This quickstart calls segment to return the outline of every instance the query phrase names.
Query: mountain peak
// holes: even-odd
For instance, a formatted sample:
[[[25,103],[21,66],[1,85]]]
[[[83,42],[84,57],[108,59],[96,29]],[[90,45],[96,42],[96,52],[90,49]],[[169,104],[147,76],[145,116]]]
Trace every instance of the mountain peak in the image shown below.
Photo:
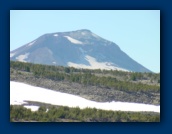
[[[76,31],[87,32],[92,32],[90,30],[86,29],[81,29]]]
[[[26,44],[15,50],[10,53],[10,60],[15,60],[25,62],[29,62],[33,63],[53,65],[68,66],[72,66],[78,68],[98,69],[117,70],[129,71],[140,72],[151,72],[149,70],[138,63],[132,59],[126,54],[122,51],[120,49],[118,45],[110,41],[106,40],[87,29],[80,29],[80,30],[65,32],[60,32],[45,34],[45,36],[41,36],[33,41]]]

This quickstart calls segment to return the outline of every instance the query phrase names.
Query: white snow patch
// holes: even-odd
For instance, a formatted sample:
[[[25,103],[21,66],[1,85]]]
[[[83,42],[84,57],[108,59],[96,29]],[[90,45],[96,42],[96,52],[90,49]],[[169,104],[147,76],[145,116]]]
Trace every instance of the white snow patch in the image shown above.
[[[14,56],[16,54],[14,53],[10,53],[10,58]]]
[[[92,34],[93,36],[97,38],[101,38],[99,36],[93,33]]]
[[[36,41],[34,41],[30,43],[26,46],[30,46],[33,45]]]
[[[122,68],[116,67],[112,64],[114,63],[106,62],[97,62],[95,58],[88,55],[86,55],[85,58],[89,63],[91,65],[78,64],[70,62],[68,62],[68,66],[78,68],[93,69],[100,69],[104,70],[103,69],[109,70],[113,69],[111,70],[116,70],[129,71],[127,70]]]
[[[39,108],[39,106],[29,106],[31,105],[27,106],[29,105],[23,107],[26,107],[24,108],[31,109],[31,111],[37,111]]]
[[[75,39],[68,36],[63,36],[66,37],[71,43],[78,44],[84,44],[80,41]]]
[[[86,33],[85,32],[81,32],[82,35],[86,35]]]
[[[20,55],[17,57],[16,58],[17,60],[22,62],[26,62],[25,59],[27,59],[29,55],[29,53],[25,53],[24,55]]]
[[[51,104],[55,105],[59,105],[73,107],[79,107],[82,109],[87,107],[101,109],[105,110],[122,111],[151,111],[160,113],[160,106],[151,105],[147,104],[134,103],[122,102],[114,102],[116,101],[108,102],[98,102],[92,101],[82,98],[78,96],[65,93],[58,92],[43,88],[31,86],[23,83],[18,82],[10,81],[10,105],[12,105],[16,104],[16,102],[26,101],[30,100],[31,101],[36,101]]]
[[[52,35],[56,37],[59,35],[57,34]]]

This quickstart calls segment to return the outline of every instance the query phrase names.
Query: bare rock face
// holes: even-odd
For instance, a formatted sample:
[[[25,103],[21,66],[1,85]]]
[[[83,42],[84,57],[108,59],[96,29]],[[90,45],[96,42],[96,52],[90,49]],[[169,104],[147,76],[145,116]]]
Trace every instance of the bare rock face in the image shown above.
[[[17,49],[10,52],[10,60],[35,63],[42,64],[53,65],[68,66],[72,66],[78,68],[98,69],[117,70],[129,71],[140,72],[152,72],[132,59],[124,52],[119,48],[119,46],[112,42],[102,38],[99,36],[86,29],[81,30],[74,31],[68,32],[59,32],[55,33],[45,34],[34,40],[22,46]]]

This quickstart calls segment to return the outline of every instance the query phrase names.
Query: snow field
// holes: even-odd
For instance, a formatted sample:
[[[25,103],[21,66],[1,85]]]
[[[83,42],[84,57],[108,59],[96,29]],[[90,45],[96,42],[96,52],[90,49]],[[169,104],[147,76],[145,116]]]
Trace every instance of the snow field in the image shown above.
[[[97,60],[95,58],[88,55],[87,56],[86,54],[85,59],[89,62],[90,66],[88,65],[81,64],[71,63],[73,62],[68,62],[68,66],[77,68],[92,69],[101,69],[112,70],[110,69],[115,70],[127,71],[129,70],[125,70],[125,69],[113,66],[112,63],[108,62],[97,62]],[[84,51],[80,49],[82,53],[83,51],[84,53]]]
[[[23,106],[26,107],[24,108],[31,109],[31,111],[37,111],[39,108],[39,106]]]
[[[75,95],[64,93],[59,92],[43,88],[33,86],[18,82],[10,81],[10,105],[14,105],[17,104],[19,105],[27,103],[23,101],[34,101],[46,103],[50,104],[57,105],[72,107],[79,107],[82,109],[87,107],[101,109],[105,110],[122,111],[149,111],[156,112],[160,113],[160,106],[151,105],[147,104],[134,103],[122,102],[114,102],[116,101],[110,102],[97,102],[85,99]],[[32,109],[32,111],[34,111],[38,109],[38,106],[26,106],[24,107]]]

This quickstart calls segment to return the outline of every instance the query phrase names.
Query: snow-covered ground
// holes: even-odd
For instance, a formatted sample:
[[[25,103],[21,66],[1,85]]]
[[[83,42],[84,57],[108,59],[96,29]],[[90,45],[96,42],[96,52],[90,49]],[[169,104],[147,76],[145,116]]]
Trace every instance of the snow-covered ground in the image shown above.
[[[82,109],[87,107],[101,109],[106,110],[110,110],[117,111],[115,110],[126,111],[147,111],[160,112],[160,106],[151,105],[145,104],[134,103],[122,102],[114,102],[116,101],[110,102],[98,102],[92,101],[82,98],[81,97],[65,93],[58,92],[44,88],[36,87],[22,83],[18,82],[10,81],[10,105],[14,105],[16,104],[20,105],[22,104],[26,104],[25,100],[26,101],[33,101],[42,102],[50,104],[57,105],[73,107],[79,107]],[[27,107],[32,109],[33,110],[37,109],[34,107],[28,107],[28,106]]]
[[[89,63],[91,65],[78,64],[70,62],[68,62],[68,66],[77,68],[92,69],[101,69],[112,70],[110,69],[114,70],[129,71],[122,68],[116,67],[111,63],[109,62],[97,62],[97,60],[95,58],[88,55],[86,55],[85,58]]]
[[[23,106],[26,107],[24,108],[31,109],[31,111],[37,111],[39,108],[39,106]]]
[[[68,36],[63,36],[65,37],[71,42],[75,44],[84,44],[80,41],[75,39]]]
[[[17,60],[22,62],[26,62],[25,59],[27,59],[29,55],[29,53],[25,53],[24,55],[20,55],[17,57],[16,58]]]

